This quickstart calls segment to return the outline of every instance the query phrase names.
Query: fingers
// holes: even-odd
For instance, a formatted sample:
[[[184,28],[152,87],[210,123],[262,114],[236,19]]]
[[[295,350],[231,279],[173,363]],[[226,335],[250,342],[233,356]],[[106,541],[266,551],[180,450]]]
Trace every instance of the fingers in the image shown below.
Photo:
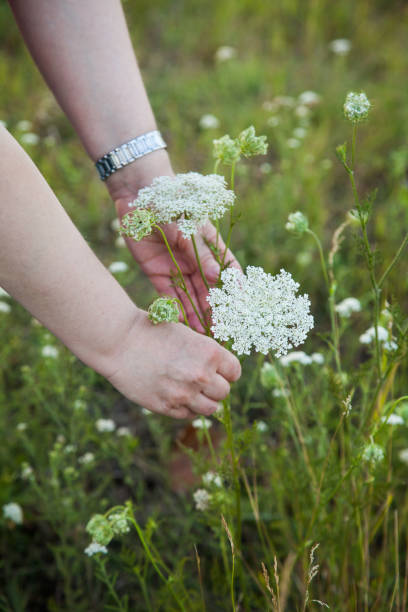
[[[202,393],[196,395],[189,406],[190,410],[197,415],[209,416],[215,412],[218,408],[218,402],[211,399]]]
[[[230,386],[226,379],[221,375],[216,373],[208,384],[203,385],[202,390],[205,396],[213,400],[218,402],[226,398],[230,391]]]
[[[241,366],[239,360],[227,350],[222,347],[219,347],[220,351],[217,369],[217,372],[222,376],[229,382],[235,382],[240,378],[241,374]]]

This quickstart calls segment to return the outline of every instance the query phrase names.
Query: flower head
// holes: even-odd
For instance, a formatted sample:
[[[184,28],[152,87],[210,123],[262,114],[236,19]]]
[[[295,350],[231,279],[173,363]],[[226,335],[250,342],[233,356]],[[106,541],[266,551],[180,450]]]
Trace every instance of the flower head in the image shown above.
[[[267,153],[268,145],[266,142],[266,135],[256,136],[254,126],[251,126],[246,129],[242,131],[239,135],[237,140],[240,146],[241,154],[245,157],[250,157],[261,154],[263,155]]]
[[[279,383],[279,377],[276,369],[271,363],[265,362],[262,366],[260,374],[260,378],[261,384],[264,388],[269,389],[276,387]]]
[[[214,129],[218,128],[220,123],[218,118],[215,115],[211,114],[205,114],[199,119],[199,124],[202,129]]]
[[[114,531],[111,524],[106,517],[100,514],[95,514],[89,521],[86,526],[86,530],[91,536],[94,542],[102,546],[108,545],[114,536]]]
[[[132,239],[138,241],[152,233],[152,226],[155,221],[155,216],[152,211],[144,208],[138,208],[125,214],[122,218],[119,233]],[[135,204],[137,200],[133,203],[129,203],[129,206]]]
[[[224,135],[224,136],[220,138],[213,141],[213,155],[215,159],[226,165],[232,165],[240,160],[241,154],[241,147],[239,143],[228,135]]]
[[[371,107],[371,104],[364,92],[359,93],[351,92],[347,94],[346,100],[343,107],[345,116],[350,121],[355,124],[365,119],[368,115],[369,111]]]
[[[148,313],[148,317],[153,324],[157,324],[163,322],[178,322],[179,312],[179,307],[176,299],[169,297],[159,297],[149,306]]]
[[[222,480],[220,476],[216,473],[212,471],[209,471],[203,475],[202,478],[203,482],[206,486],[210,486],[213,485],[217,487],[222,487]]]
[[[125,272],[128,270],[128,266],[126,262],[120,261],[115,261],[110,264],[108,268],[111,273],[113,274]]]
[[[289,214],[288,221],[285,226],[286,230],[298,236],[300,236],[308,230],[308,219],[302,212],[298,211],[297,212]]]
[[[329,47],[331,51],[337,55],[343,56],[348,54],[351,49],[351,44],[350,40],[343,38],[339,39],[336,39],[330,42]]]
[[[197,429],[209,429],[212,425],[213,424],[211,420],[204,417],[200,417],[198,418],[193,420],[192,422],[192,426]]]
[[[22,524],[23,520],[23,512],[21,506],[17,503],[11,502],[3,505],[3,514],[4,518],[9,520],[13,522],[15,525]]]
[[[340,315],[338,316],[348,318],[352,313],[361,311],[361,303],[357,298],[351,297],[346,298],[335,306],[335,310]]]
[[[222,62],[235,58],[237,53],[236,49],[234,47],[225,45],[218,48],[215,54],[215,58],[217,62]]]
[[[308,296],[295,296],[299,286],[293,279],[289,273],[282,269],[276,277],[266,273],[259,267],[249,266],[245,275],[238,269],[228,268],[221,273],[222,288],[211,288],[207,299],[211,305],[213,322],[212,330],[216,338],[222,341],[233,340],[232,348],[239,354],[249,354],[252,346],[259,352],[266,354],[271,350],[279,357],[305,340],[307,333],[313,326],[313,318],[309,313],[310,302]]]
[[[371,464],[369,465],[374,466],[382,462],[384,458],[384,451],[382,447],[374,442],[370,442],[364,449],[362,455],[362,460],[366,463]]]
[[[124,511],[117,512],[109,516],[109,521],[113,531],[115,535],[119,535],[127,533],[130,531],[129,520],[128,514],[127,510],[122,510]]]
[[[107,554],[108,552],[106,546],[100,545],[100,544],[96,542],[92,542],[88,547],[84,549],[84,553],[88,556],[91,557],[98,553]]]
[[[314,362],[311,357],[302,351],[292,351],[280,359],[280,364],[284,367],[286,367],[293,363],[298,363],[302,365],[309,365]]]
[[[144,209],[152,209],[155,217],[156,222],[165,224],[176,221],[179,229],[185,238],[189,238],[204,224],[209,220],[215,220],[221,218],[234,203],[235,195],[232,191],[227,189],[224,177],[214,174],[205,176],[194,172],[179,174],[173,177],[166,176],[156,177],[150,186],[140,190],[137,199],[132,203],[142,213]]]
[[[96,428],[99,432],[112,432],[116,429],[116,425],[114,421],[111,419],[104,419],[102,418],[97,420],[95,424]]]
[[[41,353],[43,357],[53,358],[54,359],[58,357],[59,353],[58,349],[55,347],[51,345],[44,345],[41,350]]]
[[[196,509],[200,511],[204,511],[208,509],[210,500],[211,500],[211,496],[206,489],[197,489],[193,495],[194,500],[196,505]]]

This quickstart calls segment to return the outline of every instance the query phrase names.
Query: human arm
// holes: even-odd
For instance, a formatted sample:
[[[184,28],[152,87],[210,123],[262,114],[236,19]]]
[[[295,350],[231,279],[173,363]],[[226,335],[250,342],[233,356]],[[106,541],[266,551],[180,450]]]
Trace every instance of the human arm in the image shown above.
[[[96,257],[70,220],[38,170],[5,128],[0,126],[0,177],[0,284],[61,340],[77,357],[111,381],[114,386],[131,400],[154,411],[181,418],[198,414],[210,414],[216,409],[218,400],[228,394],[229,382],[239,376],[239,361],[209,338],[203,337],[179,324],[152,325],[147,319],[146,313],[135,306],[126,293]]]
[[[50,87],[74,126],[92,160],[95,161],[108,151],[133,138],[156,128],[156,124],[132,47],[120,0],[37,0],[31,3],[24,0],[9,0],[30,51]],[[154,177],[174,174],[167,151],[160,150],[143,157],[109,177],[106,183],[120,218],[128,209],[127,204],[136,198],[140,188],[150,184]],[[129,250],[160,293],[176,295],[182,299],[191,324],[200,327],[189,302],[181,292],[172,286],[171,275],[172,263],[162,240],[157,236],[137,244],[128,240]],[[184,240],[173,225],[165,230],[199,310],[203,313],[207,307],[205,299],[207,291],[200,275],[191,243]],[[213,242],[216,233],[212,225],[208,224],[197,238],[198,249],[204,271],[211,285],[217,280],[219,268],[205,241]],[[232,254],[228,253],[226,260],[238,265]]]

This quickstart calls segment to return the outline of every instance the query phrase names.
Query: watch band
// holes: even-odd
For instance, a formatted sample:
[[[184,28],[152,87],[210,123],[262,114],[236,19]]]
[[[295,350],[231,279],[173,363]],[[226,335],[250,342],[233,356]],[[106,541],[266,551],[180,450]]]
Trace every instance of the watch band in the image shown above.
[[[100,177],[103,182],[112,174],[121,168],[126,166],[137,159],[154,151],[168,147],[158,130],[154,130],[131,140],[121,145],[110,152],[102,156],[95,164]]]

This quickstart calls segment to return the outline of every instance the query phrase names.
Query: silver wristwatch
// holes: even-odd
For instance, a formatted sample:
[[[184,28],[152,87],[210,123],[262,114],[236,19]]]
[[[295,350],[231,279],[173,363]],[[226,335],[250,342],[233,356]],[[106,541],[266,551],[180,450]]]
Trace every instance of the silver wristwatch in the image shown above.
[[[95,164],[100,176],[101,180],[105,181],[110,175],[141,157],[152,152],[166,147],[166,144],[158,130],[154,130],[131,140],[128,142],[119,146],[99,159]]]

